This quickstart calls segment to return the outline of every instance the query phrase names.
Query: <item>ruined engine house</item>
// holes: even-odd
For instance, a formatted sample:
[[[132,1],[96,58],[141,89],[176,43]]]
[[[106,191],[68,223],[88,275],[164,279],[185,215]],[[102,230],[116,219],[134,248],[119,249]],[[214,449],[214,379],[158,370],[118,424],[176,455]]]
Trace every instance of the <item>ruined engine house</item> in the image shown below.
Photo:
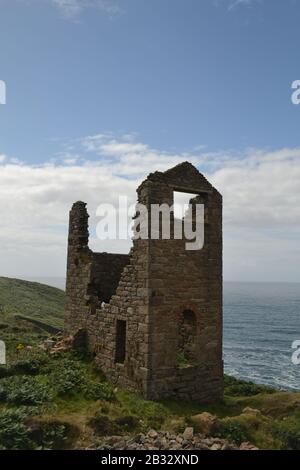
[[[85,202],[76,202],[70,211],[66,295],[65,332],[74,335],[78,330],[85,331],[88,347],[94,354],[95,360],[108,378],[114,383],[140,393],[148,399],[158,399],[170,396],[202,402],[209,402],[219,399],[223,392],[222,329],[222,196],[192,164],[185,162],[167,171],[151,173],[137,190],[138,202],[150,208],[151,204],[164,204],[173,205],[174,191],[192,194],[191,204],[200,203],[204,205],[204,244],[201,250],[186,250],[185,239],[150,239],[135,239],[130,254],[93,253],[89,248],[88,215]]]

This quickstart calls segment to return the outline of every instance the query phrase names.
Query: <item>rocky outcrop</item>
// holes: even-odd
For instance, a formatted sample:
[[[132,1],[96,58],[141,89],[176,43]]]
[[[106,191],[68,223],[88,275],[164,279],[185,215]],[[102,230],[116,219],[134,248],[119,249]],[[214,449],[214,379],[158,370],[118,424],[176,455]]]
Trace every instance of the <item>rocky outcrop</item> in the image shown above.
[[[219,429],[220,425],[219,419],[214,415],[211,414],[207,412],[203,412],[203,413],[195,415],[191,417],[191,421],[195,428],[198,432],[207,436],[209,436],[216,432]]]
[[[51,355],[70,351],[71,350],[78,350],[76,351],[86,350],[86,345],[87,341],[86,330],[80,327],[73,335],[63,336],[60,333],[55,336],[47,340],[40,346],[44,349],[50,352]]]
[[[243,442],[240,446],[225,439],[210,437],[206,437],[202,434],[194,434],[194,429],[191,427],[187,427],[183,433],[177,434],[166,431],[157,431],[152,429],[146,434],[138,434],[135,436],[111,436],[106,438],[98,448],[99,449],[130,450],[199,450],[214,451],[237,450],[259,450],[249,442]]]

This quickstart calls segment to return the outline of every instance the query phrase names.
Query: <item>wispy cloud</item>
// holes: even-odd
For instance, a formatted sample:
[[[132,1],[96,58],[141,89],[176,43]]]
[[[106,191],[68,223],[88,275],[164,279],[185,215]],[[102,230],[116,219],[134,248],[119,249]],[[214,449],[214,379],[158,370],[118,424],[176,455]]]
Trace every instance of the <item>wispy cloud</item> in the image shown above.
[[[229,11],[234,9],[240,6],[250,6],[258,3],[262,1],[263,0],[216,0],[216,5],[220,5],[221,4],[226,5]]]
[[[110,15],[114,15],[120,12],[120,8],[116,0],[48,0],[55,5],[65,17],[70,18],[75,18],[79,16],[83,11],[90,9],[96,9]]]
[[[70,20],[77,21],[84,12],[91,10],[97,11],[111,17],[121,13],[123,11],[120,5],[120,0],[43,0],[44,2],[53,6],[61,15],[63,17]],[[20,1],[24,1],[29,4],[37,2],[42,0],[17,0]]]

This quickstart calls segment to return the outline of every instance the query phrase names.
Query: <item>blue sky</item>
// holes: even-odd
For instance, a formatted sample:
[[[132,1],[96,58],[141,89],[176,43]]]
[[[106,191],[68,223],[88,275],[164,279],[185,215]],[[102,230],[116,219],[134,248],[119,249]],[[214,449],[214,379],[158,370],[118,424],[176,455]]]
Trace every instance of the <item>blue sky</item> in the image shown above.
[[[3,202],[1,234],[3,275],[63,275],[67,213],[70,204],[77,198],[86,199],[93,211],[102,198],[113,199],[117,189],[133,199],[135,186],[148,173],[156,168],[163,169],[187,158],[196,164],[224,194],[225,230],[225,275],[226,279],[261,280],[299,280],[299,238],[299,195],[300,153],[299,140],[300,108],[291,104],[291,82],[300,78],[299,31],[300,3],[293,0],[0,0],[0,78],[7,84],[7,105],[0,105],[0,194]],[[279,261],[282,271],[276,271]]]
[[[234,3],[226,0],[124,0],[108,2],[120,8],[115,13],[90,7],[68,19],[52,0],[23,1],[1,0],[0,71],[8,87],[8,104],[5,110],[1,110],[1,137],[2,151],[32,162],[44,161],[60,150],[58,142],[103,131],[136,132],[143,141],[165,150],[188,151],[198,145],[205,145],[211,150],[231,148],[297,146],[300,112],[292,107],[290,101],[290,82],[298,77],[299,63],[298,56],[300,5],[290,0],[267,0],[227,9]]]

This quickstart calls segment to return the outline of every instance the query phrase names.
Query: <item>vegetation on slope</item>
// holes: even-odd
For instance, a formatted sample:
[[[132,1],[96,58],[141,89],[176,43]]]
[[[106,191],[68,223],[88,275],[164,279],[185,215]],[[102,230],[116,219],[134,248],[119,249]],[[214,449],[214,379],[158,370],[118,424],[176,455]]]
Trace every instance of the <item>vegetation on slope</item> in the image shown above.
[[[48,325],[59,328],[63,327],[63,321],[65,294],[62,290],[39,283],[3,277],[0,277],[0,324],[14,315],[21,315],[30,319],[37,320]]]
[[[105,435],[132,435],[152,429],[181,432],[189,425],[194,426],[197,432],[196,416],[204,411],[217,415],[219,425],[213,432],[213,436],[223,437],[236,442],[248,441],[263,449],[300,449],[300,393],[282,392],[229,377],[225,378],[225,393],[224,400],[208,406],[195,403],[172,400],[157,402],[148,401],[133,393],[117,388],[108,383],[88,355],[71,352],[54,355],[40,347],[49,336],[46,332],[25,321],[16,318],[7,311],[1,316],[0,339],[7,342],[7,366],[0,366],[0,449],[54,449],[103,448]],[[59,307],[55,316],[53,302],[51,313],[47,308],[47,293],[54,291],[55,298],[57,289],[44,290],[37,285],[37,290],[46,293],[41,296],[40,302],[37,292],[30,296],[26,293],[26,299],[33,299],[34,313],[41,318],[46,315],[49,320],[59,318],[62,313],[60,301],[56,297]],[[19,291],[15,296],[20,309],[18,313],[25,314],[19,302],[22,295]],[[27,301],[26,316],[32,316]],[[21,280],[22,292],[25,286]],[[9,299],[9,294],[4,298]]]
[[[279,392],[271,389],[226,377],[224,400],[213,405],[206,406],[195,403],[172,400],[157,402],[148,401],[133,393],[114,387],[107,382],[90,357],[75,352],[63,353],[54,356],[40,347],[41,343],[47,338],[47,334],[36,330],[13,331],[16,326],[11,325],[0,331],[0,338],[5,334],[8,341],[8,366],[0,366],[0,447],[7,449],[90,448],[102,448],[104,436],[136,434],[151,429],[182,432],[186,426],[191,425],[198,429],[192,418],[205,410],[218,416],[220,425],[213,435],[226,438],[236,442],[249,441],[262,449],[300,449],[300,393]]]

